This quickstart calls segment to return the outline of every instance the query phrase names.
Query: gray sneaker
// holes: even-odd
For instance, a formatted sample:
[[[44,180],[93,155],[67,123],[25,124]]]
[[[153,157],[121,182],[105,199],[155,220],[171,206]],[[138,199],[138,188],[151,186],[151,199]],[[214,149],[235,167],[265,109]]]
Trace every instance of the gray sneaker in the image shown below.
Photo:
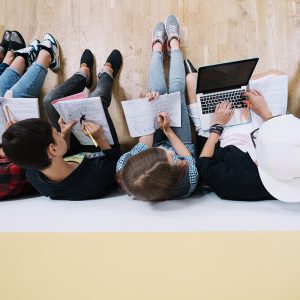
[[[60,64],[59,47],[57,40],[50,34],[48,33],[46,33],[44,37],[44,38],[43,42],[39,44],[40,49],[43,49],[49,52],[51,56],[52,60],[50,65],[49,66],[50,69],[55,72],[56,70],[57,72],[60,68]]]
[[[157,23],[152,33],[152,47],[156,42],[160,42],[164,49],[164,45],[167,37],[166,32],[165,26],[163,22],[158,22],[160,23]]]
[[[176,38],[179,42],[180,40],[179,36],[180,34],[180,27],[178,19],[174,15],[170,15],[166,18],[165,25],[166,31],[168,39],[168,52],[170,52],[171,51],[170,46],[170,41],[174,38]]]
[[[28,47],[18,50],[14,52],[15,57],[20,56],[21,56],[24,58],[25,62],[27,68],[31,66],[34,61],[35,61],[39,51],[39,45],[40,41],[36,39],[29,44]]]

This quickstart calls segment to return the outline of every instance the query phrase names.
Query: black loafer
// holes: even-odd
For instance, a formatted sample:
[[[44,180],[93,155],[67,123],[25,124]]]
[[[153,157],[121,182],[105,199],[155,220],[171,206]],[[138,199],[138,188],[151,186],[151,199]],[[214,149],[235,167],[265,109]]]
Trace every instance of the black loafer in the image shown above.
[[[184,62],[184,64],[186,75],[190,73],[197,73],[197,70],[196,69],[188,59],[185,59]]]

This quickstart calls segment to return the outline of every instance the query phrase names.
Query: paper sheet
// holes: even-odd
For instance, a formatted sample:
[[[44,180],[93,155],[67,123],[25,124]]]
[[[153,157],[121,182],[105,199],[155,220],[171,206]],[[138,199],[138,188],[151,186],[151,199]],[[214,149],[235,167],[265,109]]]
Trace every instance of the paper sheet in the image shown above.
[[[261,92],[265,98],[270,110],[274,116],[282,114],[286,114],[287,109],[288,93],[288,75],[281,75],[279,76],[269,76],[265,77],[255,80],[249,81],[249,86],[251,89],[255,89]],[[257,114],[251,111],[252,119],[252,126],[253,130],[260,127],[263,121]]]
[[[53,105],[54,107],[62,117],[66,123],[75,119],[78,123],[73,127],[72,131],[78,140],[82,145],[93,145],[92,140],[83,133],[80,128],[81,128],[80,119],[93,122],[97,124],[101,125],[105,135],[110,145],[114,144],[113,140],[104,111],[101,101],[99,97],[90,98],[76,99],[65,101],[56,101]]]
[[[157,128],[159,128],[156,117],[159,112],[167,112],[170,118],[171,122],[171,126],[176,127],[181,127],[181,105],[180,92],[175,93],[162,95],[158,97],[158,99],[150,101],[146,98],[123,101],[121,101],[130,135],[132,137],[137,137],[154,133]]]

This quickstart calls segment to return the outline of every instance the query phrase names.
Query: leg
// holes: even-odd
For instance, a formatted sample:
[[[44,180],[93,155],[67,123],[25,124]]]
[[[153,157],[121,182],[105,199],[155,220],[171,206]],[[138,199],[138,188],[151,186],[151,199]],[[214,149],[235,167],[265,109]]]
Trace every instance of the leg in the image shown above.
[[[7,90],[11,89],[20,79],[22,76],[25,70],[25,61],[23,57],[17,57],[7,69],[6,67],[6,69],[1,76],[0,85],[0,96],[3,97]]]
[[[87,76],[84,71],[80,70],[67,80],[63,83],[51,91],[44,97],[43,102],[50,122],[55,129],[60,130],[58,122],[60,116],[52,105],[51,102],[55,100],[69,96],[83,91],[86,85],[87,80]]]
[[[26,73],[12,88],[13,93],[13,97],[18,98],[36,98],[39,94],[44,82],[47,72],[49,66],[51,62],[51,56],[49,52],[45,50],[41,50],[38,55],[38,57],[35,63],[33,63]],[[14,62],[18,59],[22,56],[18,56]]]
[[[7,68],[11,65],[14,60],[14,55],[12,51],[7,51],[7,52],[1,64],[0,65],[0,77],[6,69]]]
[[[170,41],[171,51],[170,74],[169,76],[170,80],[169,87],[169,93],[180,92],[181,104],[181,127],[174,127],[172,128],[176,134],[181,140],[182,142],[187,143],[192,143],[191,130],[189,116],[185,98],[185,73],[183,61],[182,54],[179,48],[179,42],[177,39],[173,39]]]
[[[269,70],[268,71],[253,75],[251,78],[251,80],[255,80],[263,77],[270,76],[276,76],[285,75],[287,74],[279,70],[271,70],[273,69]]]
[[[149,74],[148,81],[149,91],[156,91],[162,95],[167,93],[167,87],[164,74],[163,61],[164,55],[162,51],[165,43],[166,37],[165,27],[164,23],[160,22],[155,26],[152,35],[152,55],[149,68]],[[154,134],[153,146],[167,139],[164,133],[159,129],[157,129]]]
[[[108,108],[110,105],[112,96],[113,78],[113,70],[110,66],[106,65],[103,68],[102,72],[98,75],[98,80],[96,89],[88,96],[91,97],[100,97],[107,120],[114,141],[114,145],[113,147],[119,148],[119,143],[116,131],[108,110]]]

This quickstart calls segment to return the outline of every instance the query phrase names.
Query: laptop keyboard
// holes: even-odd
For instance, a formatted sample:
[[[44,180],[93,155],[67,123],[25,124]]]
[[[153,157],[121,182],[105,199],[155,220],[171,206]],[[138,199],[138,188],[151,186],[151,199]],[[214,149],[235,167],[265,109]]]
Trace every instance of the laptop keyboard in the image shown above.
[[[247,105],[242,102],[242,101],[247,99],[246,96],[242,96],[242,94],[247,91],[243,89],[239,89],[241,90],[235,90],[226,92],[218,93],[207,95],[200,96],[200,98],[202,109],[202,113],[205,114],[214,113],[217,104],[223,101],[227,101],[231,102],[234,108],[245,108]]]

